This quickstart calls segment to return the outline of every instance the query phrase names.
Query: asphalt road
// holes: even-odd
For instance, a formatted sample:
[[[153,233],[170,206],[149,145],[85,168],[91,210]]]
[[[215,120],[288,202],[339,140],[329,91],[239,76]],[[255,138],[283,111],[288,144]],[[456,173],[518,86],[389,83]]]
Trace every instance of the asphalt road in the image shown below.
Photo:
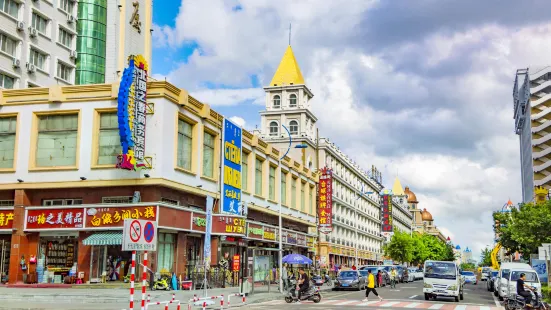
[[[371,294],[368,302],[361,302],[365,297],[365,291],[334,291],[322,293],[322,300],[318,305],[308,301],[303,301],[300,305],[296,304],[288,304],[283,300],[278,300],[246,306],[245,309],[309,309],[324,310],[344,308],[367,307],[378,309],[405,309],[462,310],[494,310],[498,308],[502,309],[496,301],[491,293],[487,291],[485,282],[481,282],[477,285],[467,284],[464,291],[464,300],[456,303],[453,298],[440,298],[436,300],[425,301],[422,290],[423,284],[422,280],[411,283],[398,284],[395,290],[386,287],[377,289],[379,294],[383,298],[383,302],[378,302],[378,298]]]

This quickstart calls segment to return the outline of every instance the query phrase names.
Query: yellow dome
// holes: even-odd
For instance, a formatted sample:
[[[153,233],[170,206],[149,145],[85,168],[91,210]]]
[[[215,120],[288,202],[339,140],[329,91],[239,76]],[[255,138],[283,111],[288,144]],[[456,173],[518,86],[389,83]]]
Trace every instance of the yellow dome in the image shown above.
[[[416,196],[409,188],[409,187],[406,186],[405,191],[404,191],[407,196],[407,199],[408,203],[418,203]]]
[[[430,212],[427,211],[425,207],[421,213],[422,217],[422,220],[425,221],[433,221],[433,218]]]

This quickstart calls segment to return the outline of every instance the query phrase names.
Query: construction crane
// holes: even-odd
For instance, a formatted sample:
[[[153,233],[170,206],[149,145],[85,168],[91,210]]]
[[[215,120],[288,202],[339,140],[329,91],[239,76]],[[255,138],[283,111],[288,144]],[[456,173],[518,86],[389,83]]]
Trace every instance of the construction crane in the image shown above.
[[[491,255],[492,269],[497,270],[499,270],[500,266],[498,260],[498,256],[499,252],[502,247],[500,243],[497,243],[493,250],[492,249]]]

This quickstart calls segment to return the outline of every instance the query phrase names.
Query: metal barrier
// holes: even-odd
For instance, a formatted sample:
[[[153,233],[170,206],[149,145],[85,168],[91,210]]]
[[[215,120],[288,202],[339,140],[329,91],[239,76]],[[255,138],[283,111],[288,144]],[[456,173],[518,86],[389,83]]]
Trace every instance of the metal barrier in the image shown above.
[[[149,303],[145,305],[145,309],[147,310],[149,306],[154,305],[160,305],[164,304],[165,305],[164,309],[167,310],[169,309],[169,304],[177,303],[177,310],[181,310],[181,304],[179,300],[171,300],[169,301],[164,301]]]
[[[205,310],[207,306],[208,301],[210,301],[220,299],[220,309],[222,310],[224,306],[224,295],[215,296],[209,297],[197,297],[195,294],[193,298],[188,301],[188,310],[192,310],[192,302],[194,306],[201,306],[203,310]],[[202,304],[197,304],[197,303],[202,301]]]
[[[242,296],[242,303],[245,303],[246,301],[246,293],[233,293],[235,294],[230,294],[226,297],[228,298],[227,301],[227,305],[229,309],[231,307],[230,302],[231,295],[232,296]]]

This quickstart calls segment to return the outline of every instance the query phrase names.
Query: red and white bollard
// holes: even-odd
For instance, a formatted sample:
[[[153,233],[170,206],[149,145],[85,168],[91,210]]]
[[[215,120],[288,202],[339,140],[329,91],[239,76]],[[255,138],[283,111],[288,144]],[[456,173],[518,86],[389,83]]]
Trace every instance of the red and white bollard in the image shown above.
[[[220,309],[223,310],[224,304],[224,295],[219,296],[221,297],[220,300]]]

